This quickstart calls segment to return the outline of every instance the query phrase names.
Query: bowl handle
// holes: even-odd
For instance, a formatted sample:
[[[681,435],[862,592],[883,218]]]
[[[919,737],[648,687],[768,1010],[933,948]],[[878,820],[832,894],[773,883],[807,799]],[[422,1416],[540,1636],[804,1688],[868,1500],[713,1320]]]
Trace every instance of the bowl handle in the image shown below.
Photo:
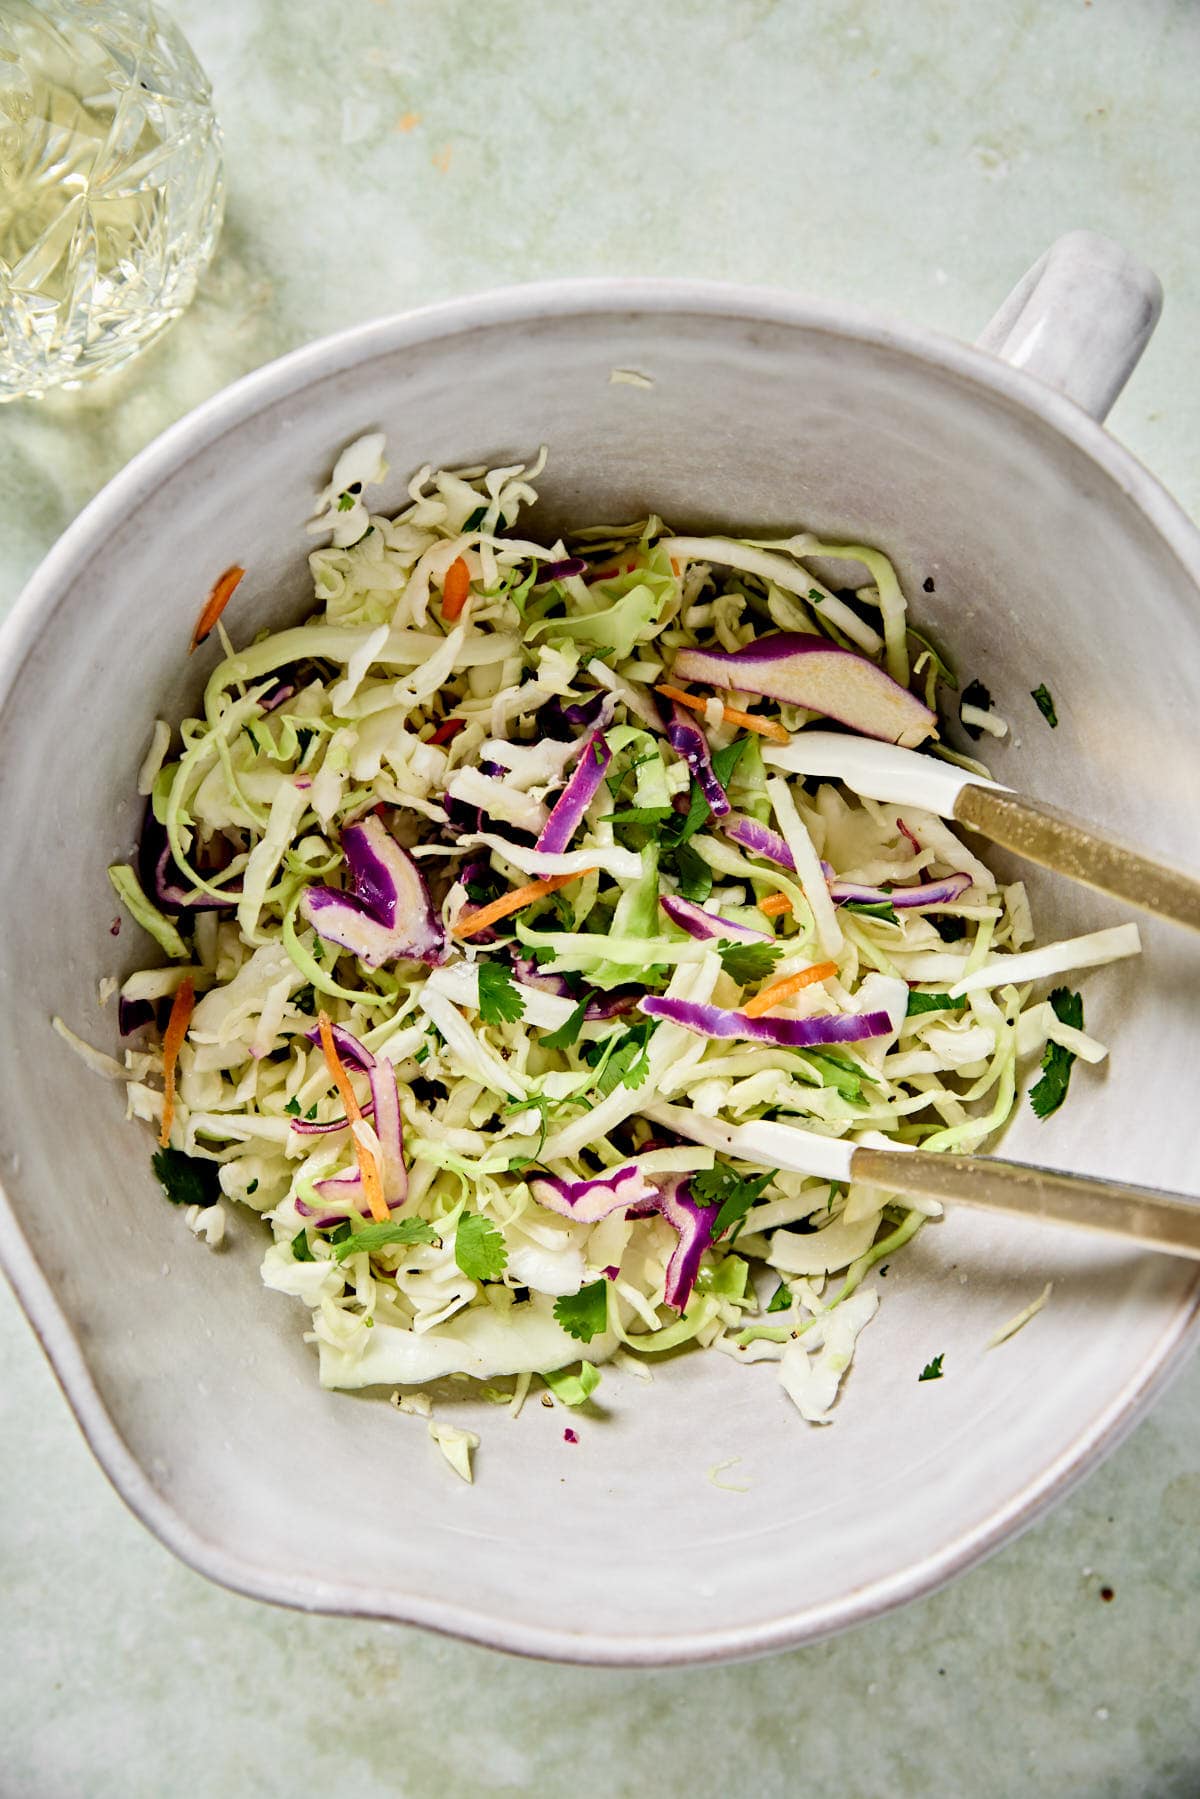
[[[1153,332],[1162,308],[1162,287],[1157,277],[1114,240],[1080,229],[1060,237],[1018,283],[979,338],[979,346],[1046,383],[1102,422],[1134,369]]]

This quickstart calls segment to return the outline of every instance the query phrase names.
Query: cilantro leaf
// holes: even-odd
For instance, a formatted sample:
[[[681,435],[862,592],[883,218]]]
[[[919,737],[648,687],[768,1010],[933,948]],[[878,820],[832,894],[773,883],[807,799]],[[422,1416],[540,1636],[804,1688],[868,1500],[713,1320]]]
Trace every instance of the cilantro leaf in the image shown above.
[[[300,1262],[313,1262],[314,1258],[308,1242],[306,1231],[302,1229],[290,1242],[293,1259]]]
[[[663,839],[673,847],[683,846],[711,817],[711,809],[699,785],[693,777],[690,790],[689,807],[686,815],[675,814],[682,822],[666,827],[663,832]]]
[[[920,993],[910,990],[906,1011],[906,1016],[913,1016],[933,1011],[943,1010],[960,1011],[966,1008],[967,1002],[966,997],[953,998],[947,993]]]
[[[552,1032],[541,1035],[540,1042],[543,1048],[564,1050],[575,1044],[586,1015],[588,1000],[584,999],[575,1008],[561,1026]]]
[[[479,1013],[484,1024],[493,1025],[516,1022],[524,1016],[524,1001],[516,988],[510,968],[504,963],[488,961],[478,963],[478,983]]]
[[[879,919],[892,924],[900,924],[892,901],[871,903],[855,901],[842,902],[840,909],[843,911]]]
[[[464,533],[480,529],[489,509],[487,503],[480,505],[473,511],[468,516],[463,522],[461,529]]]
[[[340,1264],[353,1254],[363,1252],[369,1253],[392,1244],[432,1244],[440,1240],[434,1229],[424,1220],[417,1218],[379,1222],[366,1225],[340,1242],[335,1249],[335,1258]]]
[[[190,1156],[171,1147],[158,1150],[152,1157],[152,1168],[171,1204],[207,1208],[221,1199],[218,1163]]]
[[[816,605],[820,605],[823,601],[825,597],[819,590],[812,588],[808,592],[806,597],[811,604]]]
[[[1041,1077],[1030,1091],[1029,1097],[1032,1108],[1039,1119],[1045,1119],[1061,1106],[1067,1094],[1072,1067],[1076,1059],[1075,1053],[1056,1043],[1048,1043],[1043,1054]],[[1059,1021],[1080,1031],[1083,1027],[1083,1008],[1081,995],[1061,986],[1050,993],[1050,1004]]]
[[[690,1185],[693,1198],[704,1207],[717,1205],[719,1209],[713,1228],[713,1238],[719,1237],[729,1228],[739,1224],[773,1178],[776,1171],[769,1171],[753,1180],[740,1177],[728,1164],[716,1162],[712,1169],[701,1171],[691,1177]]]
[[[478,1214],[463,1213],[456,1228],[454,1247],[455,1261],[464,1275],[473,1280],[482,1281],[498,1279],[507,1265],[507,1251],[502,1234],[488,1219]]]
[[[782,948],[769,943],[755,941],[737,942],[721,941],[717,946],[723,970],[739,985],[744,987],[765,980],[770,974],[782,954]]]
[[[1046,685],[1042,683],[1035,689],[1031,691],[1031,696],[1051,728],[1056,728],[1058,723],[1057,715],[1052,697]]]
[[[688,844],[681,844],[675,855],[675,865],[680,893],[683,898],[694,903],[703,903],[710,896],[713,885],[713,870],[700,854]]]
[[[737,765],[750,740],[748,736],[743,736],[733,740],[729,745],[713,753],[711,759],[713,772],[722,787],[727,788]]]
[[[572,1337],[585,1343],[590,1342],[593,1336],[603,1333],[607,1322],[607,1281],[603,1276],[573,1294],[559,1297],[553,1306],[553,1315],[562,1328]]]
[[[766,1309],[768,1313],[774,1313],[788,1309],[791,1303],[791,1293],[786,1281],[781,1280]]]
[[[584,1403],[600,1384],[600,1374],[594,1365],[584,1359],[580,1364],[578,1376],[564,1369],[543,1372],[541,1377],[554,1396],[563,1404],[573,1407]]]
[[[668,806],[638,806],[634,805],[603,816],[602,822],[633,824],[659,824],[673,816],[673,809]]]
[[[343,512],[352,510],[355,502],[353,496],[347,492],[343,492],[338,496],[337,507],[338,512]]]
[[[632,1027],[603,1060],[594,1088],[601,1097],[608,1097],[619,1085],[637,1090],[645,1081],[648,1074],[648,1041],[654,1026],[653,1021],[648,1019],[642,1024]]]
[[[287,1115],[294,1117],[299,1116],[301,1111],[300,1104],[297,1098],[293,1097],[285,1106],[284,1110]]]
[[[923,1369],[917,1378],[919,1382],[934,1380],[943,1378],[943,1368],[944,1352],[936,1355]]]

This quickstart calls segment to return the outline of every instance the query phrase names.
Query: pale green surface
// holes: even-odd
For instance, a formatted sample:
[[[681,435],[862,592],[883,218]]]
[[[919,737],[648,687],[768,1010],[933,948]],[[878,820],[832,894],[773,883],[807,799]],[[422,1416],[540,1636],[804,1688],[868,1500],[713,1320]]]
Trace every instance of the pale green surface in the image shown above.
[[[1168,309],[1113,427],[1194,514],[1200,507],[1195,349],[1200,323],[1194,120],[1200,14],[1185,2],[957,5],[948,0],[831,4],[504,0],[283,5],[281,0],[181,0],[175,9],[214,80],[228,147],[230,204],[224,243],[192,314],[114,386],[0,413],[0,568],[6,601],[80,507],[151,435],[231,378],[317,334],[369,316],[486,285],[587,271],[705,275],[770,283],[863,302],[970,337],[1023,269],[1060,231],[1083,225],[1120,237],[1164,278]],[[1055,1516],[950,1590],[828,1644],[749,1667],[631,1676],[522,1664],[392,1627],[293,1617],[221,1593],[181,1567],[128,1516],[92,1463],[14,1302],[1,1294],[0,1497],[0,1793],[7,1799],[270,1795],[643,1794],[1039,1795],[1186,1796],[1200,1791],[1200,1417],[1200,1369],[1191,1368],[1132,1440]]]

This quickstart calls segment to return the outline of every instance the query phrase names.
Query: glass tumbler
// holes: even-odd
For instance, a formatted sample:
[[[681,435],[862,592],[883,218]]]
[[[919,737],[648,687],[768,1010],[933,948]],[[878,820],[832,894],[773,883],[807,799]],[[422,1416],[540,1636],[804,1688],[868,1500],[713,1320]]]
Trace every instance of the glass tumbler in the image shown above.
[[[0,400],[38,396],[55,386],[75,387],[126,362],[186,308],[215,247],[222,218],[221,138],[206,77],[180,30],[147,0],[0,0]]]

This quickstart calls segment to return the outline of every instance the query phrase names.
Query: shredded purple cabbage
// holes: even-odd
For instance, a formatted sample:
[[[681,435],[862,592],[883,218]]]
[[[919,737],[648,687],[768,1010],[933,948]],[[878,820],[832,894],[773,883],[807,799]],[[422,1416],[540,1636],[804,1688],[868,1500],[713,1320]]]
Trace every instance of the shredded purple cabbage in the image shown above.
[[[707,802],[714,817],[722,817],[730,812],[730,802],[713,769],[707,738],[694,716],[676,702],[672,702],[667,734],[670,745],[686,762]]]
[[[669,1261],[666,1272],[664,1298],[666,1304],[681,1312],[685,1309],[692,1292],[704,1252],[711,1245],[719,1209],[716,1205],[703,1207],[693,1198],[689,1176],[670,1176],[660,1185],[658,1208],[664,1218],[677,1232],[678,1241]]]
[[[972,884],[972,878],[964,873],[955,873],[947,877],[908,888],[898,887],[889,890],[881,888],[835,880],[831,881],[829,887],[830,894],[835,903],[890,904],[898,909],[912,909],[950,903],[960,897]]]
[[[892,1033],[893,1026],[888,1013],[881,1011],[842,1015],[821,1015],[800,1019],[747,1016],[744,1012],[686,1000],[649,996],[639,1002],[639,1009],[647,1016],[665,1019],[710,1039],[744,1038],[790,1048],[809,1048],[831,1043],[854,1042]]]
[[[664,893],[660,895],[659,903],[673,923],[697,940],[726,939],[775,942],[772,933],[752,928],[717,914],[709,913],[697,904],[676,895]]]
[[[160,907],[169,912],[235,909],[240,897],[240,884],[230,886],[226,891],[227,897],[219,898],[197,891],[173,857],[166,829],[155,816],[152,805],[147,803],[138,852],[139,874],[143,888]]]
[[[752,855],[775,863],[792,872],[796,871],[794,859],[784,838],[770,828],[747,816],[732,813],[722,819],[719,827],[723,833]]]
[[[545,564],[538,572],[535,585],[539,585],[583,575],[587,572],[587,563],[581,557],[569,557],[558,561]]]
[[[577,1222],[595,1223],[617,1210],[648,1203],[651,1210],[657,1209],[657,1189],[640,1172],[635,1165],[623,1165],[599,1177],[572,1181],[549,1174],[538,1175],[530,1183],[531,1196],[543,1206]]]
[[[573,773],[560,794],[537,840],[536,848],[543,853],[560,854],[567,849],[605,775],[612,758],[602,731],[598,729],[590,733],[584,744]]]
[[[351,886],[349,893],[315,885],[303,890],[299,911],[324,939],[350,951],[372,968],[397,959],[412,959],[438,966],[447,954],[445,929],[435,914],[423,876],[413,860],[376,816],[371,815],[342,829],[342,845]]]
[[[370,1088],[374,1127],[382,1153],[381,1182],[385,1201],[391,1209],[403,1204],[408,1194],[408,1177],[403,1152],[403,1132],[395,1070],[391,1063],[375,1056],[346,1028],[335,1024],[332,1028],[334,1040],[341,1058],[366,1072]],[[327,1202],[343,1202],[362,1213],[366,1204],[360,1173],[356,1171],[314,1183],[314,1189]],[[320,1029],[315,1027],[306,1034],[310,1041],[320,1043]]]

